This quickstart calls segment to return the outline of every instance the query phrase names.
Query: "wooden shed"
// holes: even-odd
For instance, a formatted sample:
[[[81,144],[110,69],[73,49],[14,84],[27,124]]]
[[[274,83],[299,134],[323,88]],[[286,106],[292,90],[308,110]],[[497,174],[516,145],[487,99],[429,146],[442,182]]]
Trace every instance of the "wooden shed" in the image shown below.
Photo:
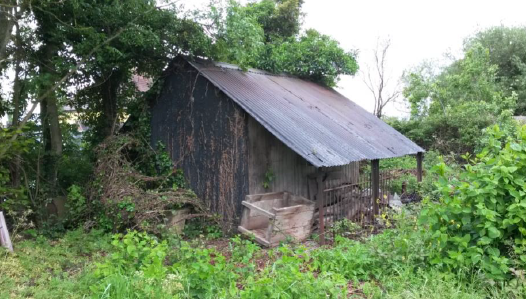
[[[359,161],[380,159],[420,153],[424,150],[383,122],[331,88],[283,74],[272,74],[255,69],[243,70],[234,65],[176,57],[166,70],[160,94],[152,105],[152,143],[154,147],[159,140],[165,144],[176,166],[182,169],[191,189],[205,201],[211,210],[223,216],[233,224],[238,222],[241,211],[241,203],[246,195],[285,191],[313,200],[325,189],[355,182],[358,178]],[[328,180],[335,173],[339,174]]]

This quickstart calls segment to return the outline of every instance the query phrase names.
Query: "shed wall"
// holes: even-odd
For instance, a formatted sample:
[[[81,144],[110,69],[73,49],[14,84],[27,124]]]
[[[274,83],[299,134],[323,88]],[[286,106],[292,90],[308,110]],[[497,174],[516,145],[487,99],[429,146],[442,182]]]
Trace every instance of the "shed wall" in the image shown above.
[[[240,211],[240,203],[248,192],[248,133],[246,113],[236,104],[203,77],[185,61],[175,60],[167,72],[163,88],[159,97],[152,107],[152,145],[156,145],[158,141],[162,141],[166,146],[169,153],[177,168],[181,168],[191,188],[199,198],[203,199],[210,210],[224,216],[225,220],[230,223],[236,222]]]
[[[314,200],[314,194],[316,194],[317,188],[314,181],[309,181],[308,176],[316,174],[316,168],[274,136],[253,118],[248,116],[249,155],[248,178],[250,194],[255,194],[286,191]],[[335,187],[344,183],[352,183],[358,181],[359,171],[359,162],[354,162],[348,165],[333,167],[324,167],[321,171],[328,172],[334,172],[339,171],[343,174],[343,179],[325,181],[325,188]],[[269,182],[265,175],[272,173],[273,179]],[[268,189],[264,187],[265,182],[269,183]]]

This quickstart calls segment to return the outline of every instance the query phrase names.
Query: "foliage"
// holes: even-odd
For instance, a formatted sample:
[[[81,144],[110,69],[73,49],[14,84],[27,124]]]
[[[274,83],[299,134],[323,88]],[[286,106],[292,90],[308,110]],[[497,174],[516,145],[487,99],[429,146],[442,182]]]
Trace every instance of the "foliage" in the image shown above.
[[[337,41],[312,29],[300,34],[299,28],[301,21],[301,0],[265,0],[260,2],[250,3],[244,6],[235,1],[230,1],[226,7],[219,5],[211,6],[210,12],[201,15],[200,19],[211,20],[214,30],[214,42],[211,48],[211,58],[237,64],[243,69],[254,67],[276,73],[284,72],[289,74],[314,81],[329,86],[335,86],[340,75],[354,75],[358,69],[355,51],[346,51],[342,49]]]
[[[186,221],[184,228],[183,233],[186,238],[193,239],[203,236],[208,239],[217,239],[223,236],[223,233],[221,229],[216,220],[209,218],[194,218]]]
[[[19,217],[15,216],[22,213],[26,210],[30,209],[31,204],[24,188],[18,184],[18,186],[13,181],[10,170],[14,161],[29,151],[33,143],[32,138],[21,138],[12,143],[8,143],[7,140],[11,139],[15,131],[11,129],[0,128],[0,152],[4,152],[4,156],[0,158],[0,210],[4,211],[14,221]]]
[[[136,271],[141,271],[145,278],[156,278],[163,277],[167,270],[163,264],[164,258],[166,257],[168,248],[166,241],[159,242],[154,238],[146,234],[135,231],[130,231],[126,235],[118,234],[114,235],[111,243],[113,247],[112,255],[103,263],[97,265],[95,275],[101,277],[106,277],[114,274],[133,273]]]
[[[216,41],[213,46],[213,56],[216,60],[231,62],[237,64],[244,69],[255,64],[263,48],[264,31],[258,23],[256,16],[251,14],[237,2],[231,1],[226,8],[218,7],[211,7],[211,18],[214,20],[217,27]]]
[[[506,27],[502,26],[492,27],[477,33],[467,39],[465,43],[465,48],[470,49],[479,45],[489,50],[489,58],[492,64],[497,65],[497,83],[506,96],[510,96],[515,92],[517,95],[517,106],[513,115],[523,115],[526,111],[526,31],[524,27]]]
[[[278,73],[282,72],[290,74],[329,86],[335,86],[340,75],[354,75],[358,69],[355,52],[347,52],[342,49],[337,41],[326,35],[324,35],[313,29],[309,29],[303,34],[294,39],[288,39],[283,42],[275,43],[267,45],[267,55],[258,60],[256,67]]]
[[[257,2],[247,3],[246,9],[250,15],[255,16],[258,24],[262,27],[265,35],[265,41],[269,42],[270,41],[293,37],[297,35],[300,31],[302,19],[302,14],[301,9],[303,4],[303,0],[263,0]]]
[[[406,75],[406,86],[404,94],[411,106],[412,113],[409,121],[396,121],[390,122],[394,127],[419,144],[427,148],[435,149],[444,154],[454,153],[461,154],[468,152],[473,152],[482,130],[492,124],[510,122],[512,113],[516,104],[516,98],[515,94],[507,95],[498,87],[497,66],[490,61],[488,50],[479,45],[467,50],[464,58],[456,61],[447,67],[438,75],[434,76],[422,71]]]
[[[389,229],[378,235],[374,235],[369,238],[366,243],[337,236],[335,248],[314,252],[313,257],[314,261],[313,266],[320,271],[337,272],[352,280],[359,280],[375,278],[395,272],[397,267],[402,264],[409,264],[416,268],[426,266],[425,260],[429,253],[428,250],[429,246],[425,246],[425,242],[428,237],[426,233],[419,230],[416,221],[417,218],[413,215],[404,213],[398,215],[394,214],[391,216],[397,225],[396,229]]]
[[[176,237],[163,242],[150,235],[133,231],[111,237],[101,231],[84,232],[79,230],[69,232],[59,239],[51,240],[39,236],[27,241],[15,240],[15,254],[9,254],[0,247],[0,297],[13,298],[262,298],[441,298],[522,298],[526,290],[525,280],[520,278],[511,281],[490,282],[476,271],[444,272],[442,268],[427,264],[427,257],[431,253],[426,241],[430,235],[417,227],[415,215],[405,212],[398,216],[390,216],[396,226],[358,241],[339,238],[334,247],[312,247],[285,245],[272,249],[261,249],[249,240],[238,237],[209,242],[202,239],[184,241]]]
[[[272,169],[268,168],[264,175],[264,179],[262,184],[263,186],[263,188],[267,189],[269,188],[271,183],[274,181],[275,177],[275,175]]]
[[[436,166],[434,170],[439,176],[437,187],[441,194],[440,203],[430,203],[429,207],[422,212],[421,222],[429,226],[432,236],[433,255],[430,262],[456,269],[476,267],[482,269],[491,278],[502,279],[510,275],[511,268],[518,267],[523,268],[526,263],[526,220],[524,180],[526,173],[526,149],[523,144],[526,139],[526,127],[518,128],[516,134],[511,140],[495,125],[486,133],[489,135],[486,147],[475,157],[466,157],[470,162],[458,176],[454,176],[449,167],[443,163]]]
[[[322,273],[315,277],[306,264],[310,259],[309,255],[305,248],[297,248],[295,251],[285,245],[278,248],[274,254],[279,254],[280,258],[273,263],[272,267],[266,267],[264,270],[254,282],[247,284],[246,289],[242,293],[242,298],[280,298],[284,297],[295,298],[304,298],[308,297],[319,298],[339,298],[346,294],[346,282],[341,275],[334,273]]]
[[[82,188],[76,185],[71,185],[68,189],[68,194],[66,204],[67,216],[67,222],[70,222],[72,227],[80,225],[80,219],[85,219],[88,207],[88,203]]]

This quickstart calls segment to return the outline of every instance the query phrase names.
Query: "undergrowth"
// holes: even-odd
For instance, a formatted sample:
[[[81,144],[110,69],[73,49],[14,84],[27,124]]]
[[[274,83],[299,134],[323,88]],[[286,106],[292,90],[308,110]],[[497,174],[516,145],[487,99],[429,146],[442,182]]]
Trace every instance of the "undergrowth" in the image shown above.
[[[303,245],[283,244],[273,249],[263,249],[251,241],[240,237],[213,239],[198,237],[189,241],[174,237],[162,240],[150,234],[133,231],[111,236],[98,231],[84,232],[80,230],[70,231],[61,239],[51,240],[38,236],[33,240],[15,242],[16,254],[10,254],[3,251],[0,260],[0,298],[367,298],[524,298],[526,293],[522,281],[493,281],[480,270],[466,268],[453,272],[429,264],[428,260],[432,252],[428,240],[431,236],[418,225],[416,214],[405,212],[391,217],[395,227],[375,235],[365,236],[356,241],[338,236],[333,247],[307,247]]]

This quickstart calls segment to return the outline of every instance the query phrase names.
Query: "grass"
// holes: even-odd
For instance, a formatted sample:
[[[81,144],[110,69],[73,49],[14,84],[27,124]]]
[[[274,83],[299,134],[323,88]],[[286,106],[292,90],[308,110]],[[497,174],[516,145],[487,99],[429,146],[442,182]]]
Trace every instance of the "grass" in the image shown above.
[[[210,242],[205,239],[183,241],[177,238],[162,242],[153,237],[138,234],[116,237],[106,234],[99,231],[84,232],[80,230],[70,231],[57,241],[39,237],[29,240],[15,242],[16,254],[0,251],[0,298],[347,298],[525,298],[525,288],[511,283],[496,283],[486,279],[481,273],[474,272],[452,273],[423,264],[426,250],[410,223],[402,223],[397,229],[385,231],[378,235],[367,237],[360,241],[340,239],[335,246],[324,248],[308,248],[296,245],[284,245],[272,250],[263,250],[251,242],[238,237]],[[104,272],[99,269],[110,269]]]
[[[84,294],[89,293],[89,286],[96,281],[92,274],[95,261],[102,261],[106,252],[110,247],[109,241],[111,236],[98,231],[87,233],[77,230],[68,232],[63,238],[56,240],[51,240],[41,237],[31,240],[15,242],[15,253],[11,254],[6,251],[2,251],[0,257],[0,298],[83,298]]]

